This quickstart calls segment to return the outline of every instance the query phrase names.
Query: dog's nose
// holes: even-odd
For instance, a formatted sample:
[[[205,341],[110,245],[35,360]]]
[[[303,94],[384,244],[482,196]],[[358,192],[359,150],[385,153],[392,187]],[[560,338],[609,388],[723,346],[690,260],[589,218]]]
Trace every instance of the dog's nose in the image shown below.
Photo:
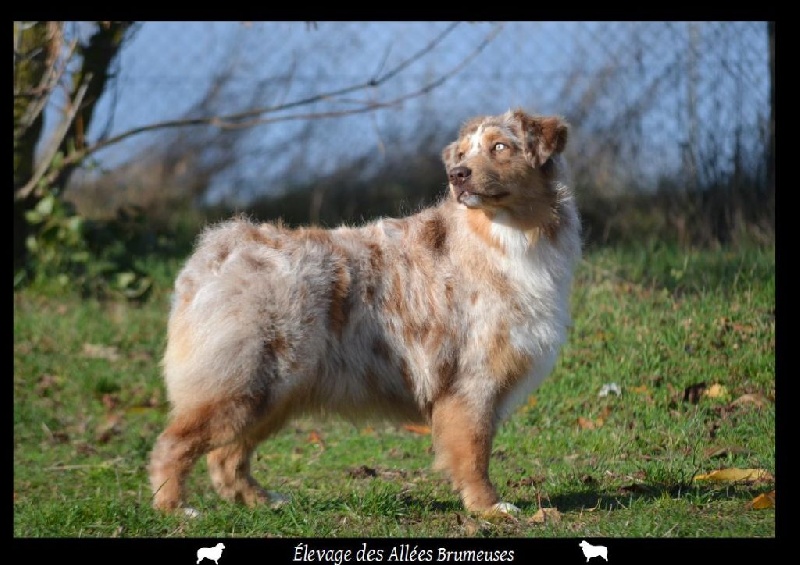
[[[465,166],[459,166],[451,169],[448,174],[449,180],[455,186],[463,184],[471,175],[471,169]]]

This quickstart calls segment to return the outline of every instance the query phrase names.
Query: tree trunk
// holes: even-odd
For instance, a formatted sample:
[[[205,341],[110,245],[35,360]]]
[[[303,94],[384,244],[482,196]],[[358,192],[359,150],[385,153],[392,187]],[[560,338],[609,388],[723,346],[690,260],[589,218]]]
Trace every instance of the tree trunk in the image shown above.
[[[14,192],[31,181],[35,170],[35,151],[42,132],[44,112],[40,112],[33,122],[25,123],[23,119],[32,106],[50,95],[43,81],[48,70],[52,70],[63,45],[61,40],[62,24],[54,22],[37,22],[27,26],[15,22],[15,56],[14,79],[15,96],[14,117]],[[85,84],[86,88],[82,103],[59,145],[57,151],[66,156],[70,150],[82,150],[86,145],[86,133],[90,126],[96,105],[103,93],[110,77],[110,69],[123,43],[126,32],[134,22],[98,22],[96,31],[85,44],[79,47],[77,53],[81,60],[80,68],[71,77],[71,100],[75,100],[77,93]],[[24,265],[27,258],[26,241],[32,230],[25,219],[25,212],[32,209],[43,195],[35,190],[24,197],[14,199],[14,271]],[[71,173],[80,163],[62,167],[49,189],[57,194],[62,193]]]
[[[40,112],[32,119],[34,105],[40,101],[43,94],[41,88],[46,71],[54,64],[60,39],[60,23],[52,22],[37,22],[26,25],[15,21],[14,102],[14,191],[25,185],[33,176],[35,165],[35,151],[42,131],[44,120],[44,111]],[[13,219],[14,231],[14,270],[23,265],[26,258],[26,239],[29,233],[29,226],[25,219],[25,212],[36,205],[38,198],[34,192],[23,199],[14,199]]]
[[[81,107],[70,125],[59,149],[62,153],[67,154],[67,148],[72,147],[76,150],[82,150],[86,145],[86,134],[90,126],[97,103],[104,92],[110,76],[110,69],[122,46],[126,31],[132,26],[134,22],[100,22],[96,31],[85,45],[80,48],[82,62],[80,70],[73,75],[71,96],[73,100],[84,82],[88,85]],[[53,184],[59,192],[64,189],[71,173],[79,164],[63,167]]]

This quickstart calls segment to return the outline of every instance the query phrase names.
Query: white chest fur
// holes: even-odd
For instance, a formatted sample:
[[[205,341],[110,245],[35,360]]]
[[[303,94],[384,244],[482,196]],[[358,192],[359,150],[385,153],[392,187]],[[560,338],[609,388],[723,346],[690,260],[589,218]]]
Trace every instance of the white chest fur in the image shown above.
[[[511,328],[510,337],[513,347],[531,356],[533,361],[527,374],[513,385],[497,408],[495,415],[498,420],[504,419],[537,388],[553,369],[560,349],[566,339],[568,328],[571,322],[569,300],[574,268],[580,255],[580,237],[577,228],[577,218],[574,209],[568,209],[566,213],[574,214],[576,229],[560,231],[555,242],[543,237],[532,243],[524,232],[504,224],[502,216],[493,223],[492,233],[502,244],[506,253],[500,261],[501,268],[518,294],[524,314],[522,320]]]

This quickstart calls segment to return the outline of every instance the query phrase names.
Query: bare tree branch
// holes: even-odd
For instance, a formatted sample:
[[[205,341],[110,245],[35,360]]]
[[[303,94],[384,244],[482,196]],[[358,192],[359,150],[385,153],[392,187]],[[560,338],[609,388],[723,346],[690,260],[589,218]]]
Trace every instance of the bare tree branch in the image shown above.
[[[459,72],[487,46],[501,31],[504,24],[500,23],[495,25],[467,56],[449,71],[418,89],[392,99],[383,101],[363,101],[360,107],[337,111],[326,111],[289,114],[271,117],[263,116],[314,104],[323,101],[333,101],[351,93],[374,89],[395,77],[398,73],[429,52],[448,34],[455,28],[456,24],[451,25],[420,50],[381,76],[362,83],[335,90],[314,95],[290,102],[254,109],[228,115],[168,120],[134,128],[117,135],[80,148],[65,157],[63,161],[64,166],[77,164],[91,154],[139,134],[152,131],[202,125],[209,125],[224,129],[248,128],[257,125],[289,121],[333,118],[364,113],[398,105],[408,100],[422,96],[439,87]],[[18,199],[32,190],[30,183],[16,193]],[[59,171],[53,171],[44,178],[49,183],[58,176]]]
[[[305,106],[371,88],[377,87],[393,78],[402,69],[431,51],[445,36],[451,32],[454,26],[450,26],[421,50],[410,57],[400,62],[397,66],[380,77],[371,79],[363,83],[353,85],[339,89],[314,95],[291,102],[249,110],[225,116],[207,118],[206,123],[217,125],[215,122],[219,120],[232,122],[257,117],[265,114],[288,110],[301,106]],[[503,24],[499,24],[491,31],[473,54],[464,60],[472,59],[499,31]]]
[[[20,188],[14,196],[18,199],[24,199],[35,189],[47,169],[51,164],[56,153],[74,120],[79,110],[91,79],[91,75],[87,75],[87,79],[78,90],[69,110],[58,130],[53,136],[53,142],[48,149],[47,154],[43,156],[34,174],[27,184]]]
[[[435,48],[439,43],[459,25],[459,21],[452,24],[425,46],[416,53],[379,78],[374,80],[379,83],[384,82],[392,78],[398,74],[413,63],[420,59]]]
[[[33,97],[34,99],[27,107],[25,113],[19,121],[14,132],[16,138],[22,135],[29,128],[42,112],[46,106],[51,94],[61,79],[77,47],[77,40],[70,41],[67,52],[59,65],[58,60],[63,40],[63,34],[58,23],[52,22],[49,26],[49,35],[47,47],[48,57],[45,72],[40,82],[35,88],[20,92],[15,91],[14,97]]]

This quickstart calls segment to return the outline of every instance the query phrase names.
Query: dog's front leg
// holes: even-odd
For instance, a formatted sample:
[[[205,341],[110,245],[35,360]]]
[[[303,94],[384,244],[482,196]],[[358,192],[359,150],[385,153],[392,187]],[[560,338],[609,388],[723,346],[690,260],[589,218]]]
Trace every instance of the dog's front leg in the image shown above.
[[[447,470],[455,488],[460,494],[466,508],[471,511],[482,512],[500,511],[506,513],[517,509],[513,505],[499,502],[499,497],[489,478],[488,469],[494,430],[492,412],[480,413],[463,397],[453,394],[439,399],[435,402],[432,411],[432,432],[434,449],[436,454],[436,468]]]

